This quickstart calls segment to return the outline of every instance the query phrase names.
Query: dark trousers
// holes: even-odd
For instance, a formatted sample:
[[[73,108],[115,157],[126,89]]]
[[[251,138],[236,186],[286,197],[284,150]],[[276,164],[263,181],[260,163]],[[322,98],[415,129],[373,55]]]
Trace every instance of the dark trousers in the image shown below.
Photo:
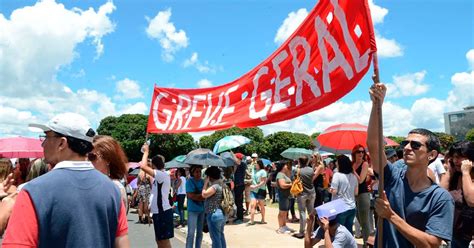
[[[237,209],[237,215],[236,219],[239,220],[243,220],[243,212],[244,214],[243,207],[243,198],[245,187],[245,185],[239,185],[234,187],[234,194],[235,202]]]

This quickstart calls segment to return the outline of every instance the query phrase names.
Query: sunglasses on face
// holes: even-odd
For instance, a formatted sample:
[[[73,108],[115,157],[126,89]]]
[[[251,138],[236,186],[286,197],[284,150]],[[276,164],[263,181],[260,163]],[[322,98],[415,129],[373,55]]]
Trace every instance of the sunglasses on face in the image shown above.
[[[409,143],[410,145],[410,147],[414,150],[418,150],[422,147],[420,146],[424,146],[424,144],[418,141],[410,140],[412,141],[406,140],[405,140],[401,142],[400,145],[401,148],[405,148]]]
[[[356,153],[365,154],[365,151],[363,150],[359,150],[355,153],[358,154]]]

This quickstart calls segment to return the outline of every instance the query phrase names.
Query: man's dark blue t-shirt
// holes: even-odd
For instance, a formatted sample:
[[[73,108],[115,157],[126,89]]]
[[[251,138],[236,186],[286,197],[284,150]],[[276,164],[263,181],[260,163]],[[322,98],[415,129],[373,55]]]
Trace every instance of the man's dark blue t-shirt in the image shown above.
[[[247,167],[246,163],[242,161],[238,166],[234,174],[234,180],[235,186],[239,186],[244,185],[244,181],[245,175],[247,168]]]
[[[452,234],[454,207],[454,203],[452,198],[448,192],[434,183],[429,187],[419,192],[413,192],[410,187],[405,175],[407,170],[406,166],[402,167],[395,165],[388,164],[384,169],[385,183],[385,191],[391,207],[395,212],[411,226],[429,234],[440,238],[447,241],[451,240]],[[388,221],[384,219],[383,236],[384,243],[382,247],[415,247]]]

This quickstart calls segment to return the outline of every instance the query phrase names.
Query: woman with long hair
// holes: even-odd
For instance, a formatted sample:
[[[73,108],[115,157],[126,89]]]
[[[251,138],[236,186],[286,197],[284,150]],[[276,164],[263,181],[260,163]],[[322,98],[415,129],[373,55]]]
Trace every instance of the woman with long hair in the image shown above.
[[[110,178],[117,186],[120,190],[122,199],[128,211],[128,199],[124,185],[119,181],[124,179],[128,171],[127,164],[127,158],[122,148],[118,142],[113,137],[109,136],[101,135],[96,135],[93,140],[93,150],[88,153],[88,158],[92,163],[96,169],[104,174]]]
[[[337,218],[339,223],[347,228],[352,235],[353,231],[353,223],[356,212],[355,207],[356,209],[355,197],[358,193],[358,182],[357,178],[353,172],[352,164],[349,158],[344,155],[338,155],[336,165],[338,170],[333,176],[331,184],[330,191],[333,195],[332,200],[343,199],[346,205],[348,210],[345,212],[338,214]]]
[[[448,171],[447,176],[443,177],[441,182],[441,186],[448,190],[452,196],[455,203],[453,230],[453,235],[451,245],[454,248],[463,247],[468,247],[474,235],[474,170],[473,166],[474,158],[474,143],[469,141],[462,141],[454,144],[449,150],[448,156],[445,157],[448,163]]]
[[[209,229],[209,233],[212,241],[212,248],[226,248],[226,242],[224,232],[224,226],[226,222],[226,219],[220,205],[223,198],[223,182],[221,179],[221,172],[219,168],[215,167],[208,167],[205,172],[206,177],[203,188],[202,192],[202,196],[205,200],[204,206],[208,225]]]
[[[370,224],[369,220],[370,206],[370,194],[366,180],[368,171],[369,165],[367,161],[367,157],[366,150],[363,145],[359,144],[354,146],[351,153],[352,161],[352,167],[358,180],[358,194],[356,197],[356,216],[361,228],[361,230],[363,241],[363,247],[367,247],[367,241],[370,234]]]
[[[274,188],[278,190],[279,202],[278,200],[279,208],[278,221],[279,227],[277,233],[281,234],[285,233],[296,232],[287,226],[286,223],[288,212],[290,208],[290,199],[289,201],[290,194],[290,190],[292,183],[290,178],[291,176],[291,163],[287,163],[284,161],[276,163],[276,188]]]
[[[251,219],[248,225],[253,225],[254,221],[255,211],[258,203],[261,214],[261,224],[266,224],[265,219],[265,209],[266,187],[266,182],[267,174],[265,170],[263,162],[261,160],[257,160],[256,171],[253,176],[252,185],[250,186],[251,194],[250,199],[251,197],[250,209]]]

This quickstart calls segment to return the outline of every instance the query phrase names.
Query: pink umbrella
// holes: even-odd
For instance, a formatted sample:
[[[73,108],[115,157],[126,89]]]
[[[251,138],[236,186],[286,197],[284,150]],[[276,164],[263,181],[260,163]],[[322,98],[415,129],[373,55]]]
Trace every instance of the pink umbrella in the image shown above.
[[[11,138],[0,138],[0,157],[9,158],[40,158],[44,156],[43,151],[42,143],[39,139],[35,138],[17,137],[13,137]]]
[[[132,169],[136,169],[134,168],[140,167],[140,163],[138,162],[128,162],[128,166],[129,170],[130,168]]]

